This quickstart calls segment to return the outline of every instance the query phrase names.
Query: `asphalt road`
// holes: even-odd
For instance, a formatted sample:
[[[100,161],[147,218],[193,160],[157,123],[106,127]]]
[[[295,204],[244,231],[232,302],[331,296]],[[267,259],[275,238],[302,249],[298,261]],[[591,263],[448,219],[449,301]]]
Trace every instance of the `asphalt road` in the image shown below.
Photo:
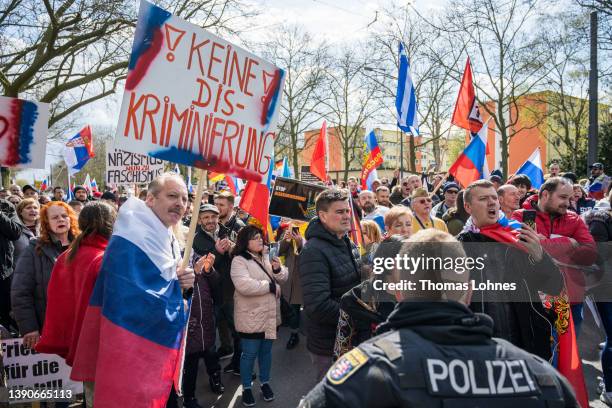
[[[271,408],[287,408],[296,407],[301,397],[307,393],[315,384],[314,373],[305,344],[305,338],[301,335],[299,344],[294,350],[287,350],[285,346],[289,335],[289,328],[281,327],[278,338],[273,344],[273,359],[271,385],[275,393],[276,399],[270,403],[263,401],[259,392],[259,384],[257,380],[252,384],[258,407]],[[604,340],[601,332],[596,326],[590,313],[585,305],[585,318],[579,338],[579,345],[591,407],[600,408],[607,407],[600,400],[596,390],[597,376],[602,376],[598,344]],[[225,386],[225,393],[221,396],[213,395],[209,388],[208,380],[203,361],[200,361],[197,390],[196,394],[201,406],[206,407],[225,408],[242,407],[240,378],[231,374],[223,374],[223,382]],[[229,360],[221,360],[222,367],[229,363]]]

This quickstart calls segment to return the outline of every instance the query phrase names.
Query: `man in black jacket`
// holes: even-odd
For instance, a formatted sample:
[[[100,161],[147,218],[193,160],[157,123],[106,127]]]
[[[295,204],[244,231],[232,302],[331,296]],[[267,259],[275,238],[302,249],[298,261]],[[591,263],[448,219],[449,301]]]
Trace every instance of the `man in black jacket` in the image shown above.
[[[18,220],[14,206],[6,200],[0,199],[0,324],[9,330],[16,327],[14,320],[10,316],[11,307],[10,300],[10,294],[11,282],[14,266],[16,262],[14,258],[14,241],[18,240],[21,234],[21,229],[19,220]]]
[[[377,328],[378,336],[368,340],[342,356],[328,372],[324,379],[300,402],[300,408],[347,407],[355,408],[400,407],[488,407],[507,408],[520,406],[539,407],[579,407],[570,384],[549,363],[501,339],[493,338],[493,322],[489,316],[474,313],[466,306],[470,301],[469,275],[453,266],[466,259],[466,255],[458,242],[447,233],[430,229],[419,231],[402,246],[399,257],[433,260],[442,257],[453,261],[447,264],[426,263],[427,267],[393,270],[396,283],[409,283],[404,290],[395,292],[400,301],[384,323]],[[423,289],[422,281],[434,283],[435,289]]]
[[[495,336],[502,338],[527,351],[547,360],[551,357],[552,316],[543,308],[539,293],[558,295],[562,288],[563,280],[559,270],[543,249],[535,231],[522,223],[519,230],[512,230],[499,224],[500,206],[496,190],[491,182],[484,180],[479,180],[467,187],[464,193],[465,210],[471,215],[463,232],[456,237],[464,244],[465,251],[473,258],[486,257],[485,268],[473,276],[479,282],[513,283],[516,287],[516,291],[501,293],[497,296],[483,291],[474,294],[470,308],[475,311],[488,314],[495,323]]]
[[[353,245],[346,234],[351,228],[350,206],[346,190],[328,189],[318,195],[315,202],[317,217],[310,221],[305,234],[307,241],[301,253],[299,266],[306,320],[307,346],[317,373],[317,378],[320,379],[331,365],[336,331],[340,309],[339,302],[342,295],[359,283],[360,278],[356,261],[353,252]]]

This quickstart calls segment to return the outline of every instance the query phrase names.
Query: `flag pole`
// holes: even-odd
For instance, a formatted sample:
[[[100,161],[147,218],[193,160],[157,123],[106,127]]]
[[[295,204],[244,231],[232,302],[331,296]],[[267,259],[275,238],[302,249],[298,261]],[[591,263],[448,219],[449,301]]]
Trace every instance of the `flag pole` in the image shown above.
[[[204,182],[203,169],[197,169],[198,182],[195,195],[193,204],[194,206],[189,227],[189,231],[187,235],[186,240],[184,254],[181,266],[183,269],[187,267],[190,258],[196,229],[198,221],[198,217],[199,205],[196,206],[197,203],[201,203],[201,199],[203,194]]]

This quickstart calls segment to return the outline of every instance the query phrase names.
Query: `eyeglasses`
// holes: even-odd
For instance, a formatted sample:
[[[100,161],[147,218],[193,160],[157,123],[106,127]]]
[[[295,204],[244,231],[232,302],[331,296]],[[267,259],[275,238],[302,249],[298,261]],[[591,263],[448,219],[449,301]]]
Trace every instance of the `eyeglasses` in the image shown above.
[[[429,198],[425,198],[417,201],[414,202],[421,204],[430,203],[432,202],[432,199]]]
[[[456,190],[448,190],[445,192],[453,194],[458,194],[458,191]]]

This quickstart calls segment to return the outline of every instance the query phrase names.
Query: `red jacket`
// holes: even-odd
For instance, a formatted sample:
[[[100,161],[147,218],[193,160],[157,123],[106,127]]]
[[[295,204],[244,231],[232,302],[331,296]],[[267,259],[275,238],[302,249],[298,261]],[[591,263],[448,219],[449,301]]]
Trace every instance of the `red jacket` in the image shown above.
[[[574,303],[583,301],[584,295],[584,277],[580,267],[593,265],[597,258],[597,250],[595,242],[586,225],[579,215],[571,211],[567,211],[564,215],[554,218],[539,209],[538,204],[538,195],[532,195],[523,204],[523,208],[514,212],[511,218],[522,222],[524,209],[531,209],[536,210],[536,223],[537,233],[546,237],[541,242],[544,249],[555,261],[561,264],[560,269],[564,275],[570,299]],[[580,245],[574,247],[569,238],[576,240]],[[557,235],[562,236],[551,238],[551,235]]]
[[[44,325],[40,340],[34,348],[39,352],[57,354],[65,358],[68,365],[72,366],[84,316],[102,263],[104,252],[109,240],[98,234],[84,238],[73,261],[67,264],[67,256],[70,251],[66,251],[59,256],[53,269],[47,292],[48,299]]]

